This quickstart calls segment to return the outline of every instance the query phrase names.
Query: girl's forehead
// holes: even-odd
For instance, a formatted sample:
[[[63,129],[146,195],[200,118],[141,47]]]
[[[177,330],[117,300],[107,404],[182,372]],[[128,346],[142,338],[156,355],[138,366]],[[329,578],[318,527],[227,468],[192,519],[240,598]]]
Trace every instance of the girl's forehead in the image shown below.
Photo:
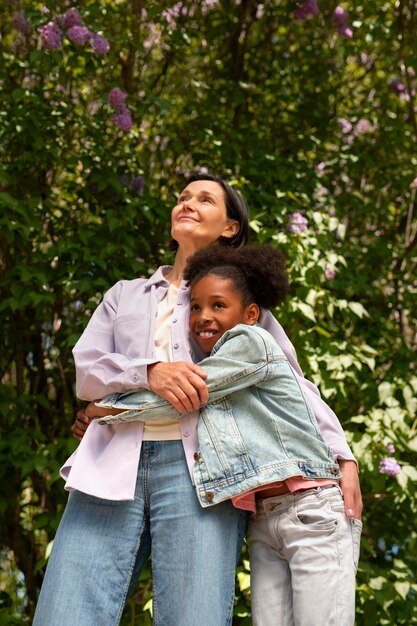
[[[233,279],[218,274],[214,271],[209,270],[206,274],[199,279],[191,288],[191,298],[195,292],[201,295],[206,295],[214,290],[218,292],[231,291],[235,292]]]

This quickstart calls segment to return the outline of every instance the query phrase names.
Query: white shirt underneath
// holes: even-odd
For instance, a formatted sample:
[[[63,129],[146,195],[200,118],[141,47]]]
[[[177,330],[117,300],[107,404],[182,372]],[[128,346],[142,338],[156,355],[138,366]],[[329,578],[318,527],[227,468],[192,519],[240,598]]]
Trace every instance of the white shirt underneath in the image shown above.
[[[159,302],[157,312],[155,327],[155,355],[157,360],[165,362],[173,362],[171,342],[171,327],[174,308],[177,299],[178,289],[174,284],[170,284],[165,297]],[[181,434],[179,426],[179,420],[154,420],[145,422],[143,438],[144,441],[176,440],[181,439]]]

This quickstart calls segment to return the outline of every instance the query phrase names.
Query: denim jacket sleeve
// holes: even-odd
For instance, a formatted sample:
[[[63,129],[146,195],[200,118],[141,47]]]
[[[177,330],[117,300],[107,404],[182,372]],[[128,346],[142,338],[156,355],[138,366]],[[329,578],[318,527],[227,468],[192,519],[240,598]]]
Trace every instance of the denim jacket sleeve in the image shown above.
[[[223,397],[237,391],[260,383],[267,378],[270,372],[272,360],[278,358],[287,359],[279,353],[279,348],[271,349],[275,344],[272,338],[268,340],[270,333],[242,324],[226,332],[216,345],[211,355],[198,364],[209,374],[206,380],[209,393],[209,403],[218,401]],[[140,389],[130,393],[118,394],[112,394],[101,401],[97,406],[125,409],[124,413],[97,419],[98,424],[120,423],[127,421],[148,421],[164,419],[177,419],[185,414],[178,413],[172,405],[152,392]]]
[[[294,347],[288,338],[285,332],[279,323],[274,317],[270,311],[262,310],[262,314],[259,324],[271,334],[283,351],[291,366],[315,416],[323,438],[330,447],[335,458],[356,461],[347,443],[343,429],[337,417],[333,411],[321,397],[318,389],[312,382],[305,378],[298,363]]]

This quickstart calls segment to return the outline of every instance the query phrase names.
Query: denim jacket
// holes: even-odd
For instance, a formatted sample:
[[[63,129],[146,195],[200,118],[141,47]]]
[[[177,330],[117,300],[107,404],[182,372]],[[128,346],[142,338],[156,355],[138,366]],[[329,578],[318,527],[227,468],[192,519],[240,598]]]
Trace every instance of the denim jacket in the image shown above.
[[[198,497],[202,507],[213,505],[254,488],[294,476],[301,476],[306,479],[340,479],[339,468],[328,446],[323,440],[316,421],[290,365],[283,352],[269,333],[260,327],[241,324],[223,334],[214,347],[210,356],[201,361],[200,366],[209,374],[206,380],[209,392],[209,403],[201,408],[198,424],[199,451],[195,453],[193,473]],[[122,414],[98,419],[98,424],[111,424],[137,420],[176,419],[181,416],[169,403],[146,389],[132,392],[108,395],[98,405],[126,409]]]

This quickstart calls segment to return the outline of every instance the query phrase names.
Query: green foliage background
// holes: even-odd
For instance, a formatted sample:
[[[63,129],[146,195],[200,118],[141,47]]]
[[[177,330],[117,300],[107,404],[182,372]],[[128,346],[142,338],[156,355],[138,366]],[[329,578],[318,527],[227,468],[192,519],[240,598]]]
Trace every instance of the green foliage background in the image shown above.
[[[341,4],[349,12],[353,38],[342,38],[331,19],[337,3],[319,0],[320,13],[305,20],[294,20],[295,1],[230,0],[172,1],[113,0],[76,2],[85,25],[110,40],[110,51],[103,56],[67,40],[56,52],[42,49],[38,28],[72,7],[66,2],[11,0],[0,8],[2,106],[0,112],[0,320],[2,333],[0,411],[0,624],[29,624],[50,545],[67,497],[57,470],[75,446],[70,430],[77,407],[71,350],[104,291],[118,279],[145,275],[160,263],[168,261],[169,213],[188,170],[201,167],[226,175],[246,197],[251,209],[252,241],[275,243],[286,251],[293,295],[277,313],[296,347],[301,365],[339,416],[358,461],[365,504],[364,529],[358,577],[357,624],[417,624],[416,457],[417,220],[415,206],[417,183],[416,51],[417,5],[413,0],[351,1]],[[148,567],[124,614],[124,624],[150,624],[150,571]],[[246,551],[237,570],[235,625],[251,624]],[[129,133],[115,127],[107,97],[113,86],[123,89],[135,124]],[[402,468],[397,477],[379,473],[380,460],[394,455]],[[294,212],[308,219],[308,228],[294,233],[286,227]],[[144,177],[144,191],[137,195],[129,182],[139,175]],[[24,11],[31,24],[20,33],[16,13]],[[394,444],[396,453],[387,452],[386,445]]]

